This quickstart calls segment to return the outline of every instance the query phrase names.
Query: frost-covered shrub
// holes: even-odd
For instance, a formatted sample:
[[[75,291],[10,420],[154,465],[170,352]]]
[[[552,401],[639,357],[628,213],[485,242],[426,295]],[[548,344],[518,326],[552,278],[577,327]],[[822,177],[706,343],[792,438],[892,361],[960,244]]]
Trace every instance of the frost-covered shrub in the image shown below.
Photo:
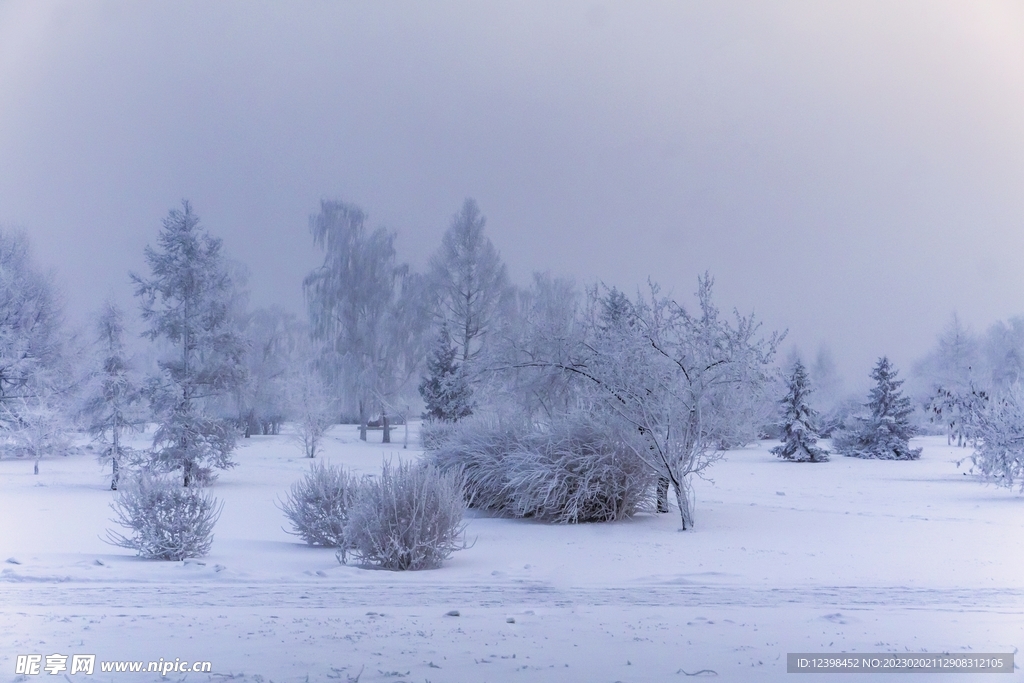
[[[299,536],[309,545],[329,547],[342,547],[344,543],[344,528],[347,521],[351,502],[358,482],[341,467],[317,462],[313,464],[310,470],[302,480],[293,484],[287,497],[280,507],[291,522],[294,534]]]
[[[176,561],[207,554],[213,542],[213,528],[220,515],[223,505],[208,493],[195,486],[187,488],[168,478],[142,474],[119,487],[118,495],[111,506],[116,514],[115,522],[131,532],[128,536],[108,530],[107,541],[113,545],[137,551],[144,558]]]
[[[458,423],[427,419],[422,421],[419,432],[421,444],[425,450],[431,451],[440,448],[445,442],[455,431]]]
[[[616,430],[578,413],[562,419],[543,429],[526,424],[499,424],[492,421],[472,420],[461,423],[445,443],[430,455],[432,461],[444,471],[462,471],[470,505],[511,517],[529,517],[559,523],[575,523],[616,520],[628,517],[649,506],[655,477],[651,469],[636,456]]]
[[[345,545],[338,558],[345,562],[345,552],[350,551],[359,560],[391,570],[417,570],[437,567],[455,551],[465,547],[463,539],[464,526],[462,521],[465,506],[461,478],[456,471],[443,472],[427,464],[400,463],[396,466],[385,463],[379,478],[366,478],[359,484],[345,528]]]

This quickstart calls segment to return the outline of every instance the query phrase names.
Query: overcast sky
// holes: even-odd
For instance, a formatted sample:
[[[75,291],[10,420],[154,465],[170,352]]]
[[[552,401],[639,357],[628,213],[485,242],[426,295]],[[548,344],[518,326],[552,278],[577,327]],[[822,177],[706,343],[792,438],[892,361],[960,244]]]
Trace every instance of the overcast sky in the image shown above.
[[[144,271],[143,246],[154,241],[163,217],[185,197],[230,254],[250,267],[253,303],[302,310],[301,279],[317,261],[307,225],[321,198],[340,198],[364,207],[373,222],[397,230],[400,257],[422,269],[464,197],[475,197],[488,220],[488,231],[519,284],[538,269],[633,290],[650,276],[687,301],[705,268],[716,276],[719,303],[755,312],[810,355],[828,343],[851,382],[864,377],[882,353],[904,366],[925,352],[955,309],[977,332],[1024,309],[1024,4],[970,2],[729,3],[412,2],[0,2],[0,224],[28,232],[38,264],[57,270],[73,319],[84,319],[107,295],[130,302],[129,270]]]

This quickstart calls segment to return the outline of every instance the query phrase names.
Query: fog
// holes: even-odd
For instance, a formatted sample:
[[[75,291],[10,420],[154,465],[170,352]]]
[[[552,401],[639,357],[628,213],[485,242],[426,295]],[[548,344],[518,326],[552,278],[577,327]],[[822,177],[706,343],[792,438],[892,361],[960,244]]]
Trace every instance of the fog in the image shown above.
[[[84,321],[107,296],[130,302],[128,271],[144,269],[143,247],[153,242],[166,211],[186,197],[232,257],[249,266],[253,303],[302,310],[301,279],[317,261],[307,223],[323,197],[357,203],[378,223],[398,231],[399,256],[421,270],[465,197],[474,197],[487,217],[487,231],[519,284],[543,270],[631,290],[652,278],[680,297],[689,298],[700,272],[712,271],[721,303],[756,312],[769,329],[789,329],[788,342],[811,354],[827,343],[849,379],[865,378],[875,358],[887,353],[903,366],[924,353],[954,309],[975,330],[1024,311],[1021,214],[1024,207],[1024,7],[1019,3],[929,3],[896,3],[485,3],[139,3],[5,2],[0,5],[0,224],[27,231],[38,263],[53,270],[64,287],[70,318]]]

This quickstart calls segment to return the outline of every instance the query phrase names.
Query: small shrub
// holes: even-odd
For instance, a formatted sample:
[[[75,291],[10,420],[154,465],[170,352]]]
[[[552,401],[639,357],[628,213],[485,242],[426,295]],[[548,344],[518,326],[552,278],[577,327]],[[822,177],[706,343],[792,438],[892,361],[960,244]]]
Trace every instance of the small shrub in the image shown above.
[[[199,557],[208,553],[213,541],[213,528],[224,506],[206,492],[195,486],[187,488],[166,478],[143,474],[133,478],[119,488],[118,494],[111,506],[116,514],[115,522],[131,532],[128,536],[108,529],[106,541],[111,544],[136,551],[142,558],[178,561],[192,557]]]
[[[302,480],[293,484],[285,501],[279,506],[291,522],[294,532],[310,545],[328,547],[342,547],[344,543],[344,528],[347,521],[351,499],[356,488],[356,480],[342,468],[317,462],[312,464],[311,469]]]
[[[437,567],[455,551],[464,548],[462,519],[465,506],[460,475],[455,472],[444,472],[425,464],[400,463],[396,466],[385,463],[378,479],[367,478],[360,483],[345,528],[345,545],[338,558],[344,563],[346,551],[350,551],[360,560],[391,570],[417,570]]]
[[[498,424],[481,420],[463,422],[430,458],[442,470],[463,472],[470,505],[511,517],[528,517],[559,523],[610,521],[626,518],[650,506],[655,475],[634,453],[623,436],[614,429],[581,413],[566,417],[543,429],[527,424]]]
[[[419,434],[421,443],[424,449],[430,451],[440,448],[454,433],[458,426],[458,423],[430,419],[426,419],[421,422]]]

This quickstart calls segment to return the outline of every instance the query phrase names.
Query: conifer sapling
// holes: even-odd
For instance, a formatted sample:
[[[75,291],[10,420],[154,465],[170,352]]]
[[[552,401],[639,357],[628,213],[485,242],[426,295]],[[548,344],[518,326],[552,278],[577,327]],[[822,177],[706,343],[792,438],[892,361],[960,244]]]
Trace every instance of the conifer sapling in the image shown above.
[[[788,382],[788,392],[780,402],[782,410],[783,444],[772,449],[772,453],[783,459],[804,462],[820,462],[829,460],[829,452],[816,445],[818,436],[814,421],[816,413],[808,404],[807,400],[811,390],[805,366],[797,359]]]

